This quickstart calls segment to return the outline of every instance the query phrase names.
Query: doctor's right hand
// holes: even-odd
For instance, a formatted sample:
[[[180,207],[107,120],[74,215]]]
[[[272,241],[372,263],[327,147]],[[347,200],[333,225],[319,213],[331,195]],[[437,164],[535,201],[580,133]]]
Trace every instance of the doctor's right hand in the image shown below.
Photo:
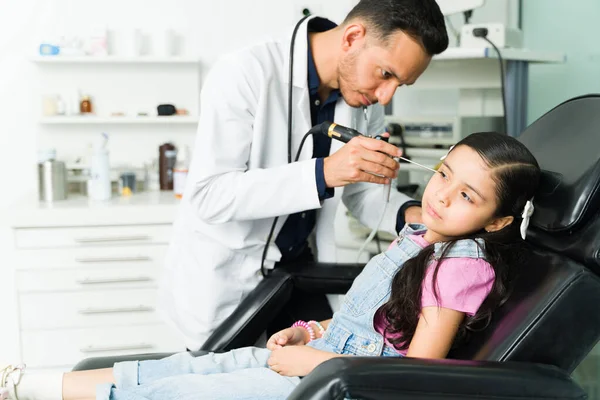
[[[285,346],[294,346],[303,345],[307,343],[310,339],[309,333],[306,329],[299,327],[293,327],[291,328],[287,328],[276,333],[271,336],[267,343],[267,349],[272,351],[276,349],[281,348]]]
[[[333,154],[324,159],[324,171],[326,187],[338,187],[358,182],[367,182],[383,184],[389,183],[388,180],[395,178],[400,164],[390,157],[402,156],[402,152],[399,148],[382,140],[378,140],[367,137],[355,137]]]

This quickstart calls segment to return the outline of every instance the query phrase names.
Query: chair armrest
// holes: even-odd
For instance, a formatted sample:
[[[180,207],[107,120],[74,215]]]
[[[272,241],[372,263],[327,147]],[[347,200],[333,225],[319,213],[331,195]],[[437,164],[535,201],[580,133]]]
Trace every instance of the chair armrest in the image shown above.
[[[352,264],[318,263],[314,262],[310,263],[294,264],[282,267],[287,272],[292,276],[294,282],[294,286],[305,291],[316,293],[329,294],[346,294],[350,288],[354,280],[364,268],[364,264]]]
[[[467,399],[586,399],[586,393],[573,382],[568,373],[556,367],[547,365],[511,362],[489,362],[454,360],[431,360],[406,358],[358,357],[340,357],[325,362],[303,379],[300,384],[287,399],[290,400],[318,400],[347,398],[379,400],[406,399],[432,400]]]
[[[279,313],[288,302],[291,296],[293,287],[292,277],[285,271],[276,269],[267,278],[262,280],[243,300],[230,316],[223,321],[203,344],[200,350],[210,352],[223,352],[238,348],[254,345],[267,326]]]

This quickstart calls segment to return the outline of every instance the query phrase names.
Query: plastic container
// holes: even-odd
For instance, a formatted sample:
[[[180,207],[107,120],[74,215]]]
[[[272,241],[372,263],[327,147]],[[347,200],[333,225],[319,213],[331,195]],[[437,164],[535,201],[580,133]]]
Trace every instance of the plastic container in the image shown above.
[[[177,161],[173,170],[174,190],[175,196],[178,200],[182,198],[185,190],[186,180],[188,175],[189,169],[189,152],[187,147],[185,147],[183,157],[180,155],[177,160]]]
[[[103,132],[101,140],[97,141],[94,145],[91,161],[90,170],[90,178],[88,181],[88,195],[92,200],[103,201],[110,199],[112,194],[110,174],[109,153],[106,147],[108,135]]]

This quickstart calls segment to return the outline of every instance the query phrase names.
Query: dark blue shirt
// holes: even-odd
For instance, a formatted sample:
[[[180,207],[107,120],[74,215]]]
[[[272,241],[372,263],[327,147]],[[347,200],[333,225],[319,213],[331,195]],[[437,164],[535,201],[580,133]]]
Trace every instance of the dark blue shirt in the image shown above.
[[[307,240],[316,223],[316,210],[309,210],[289,215],[275,241],[282,255],[281,262],[287,262],[295,260],[301,257],[305,258],[309,251]],[[327,120],[334,121],[335,106],[341,95],[339,90],[332,90],[328,97],[325,101],[321,101],[318,92],[320,81],[314,61],[309,40],[307,61],[308,65],[308,82],[311,117],[311,122],[314,126]],[[323,159],[329,155],[331,143],[331,138],[324,135],[313,136],[313,158],[316,158],[315,172],[318,195],[321,202],[334,196],[334,188],[326,188],[323,166]],[[335,23],[323,18],[315,18],[308,22],[308,32],[322,32],[337,27]]]

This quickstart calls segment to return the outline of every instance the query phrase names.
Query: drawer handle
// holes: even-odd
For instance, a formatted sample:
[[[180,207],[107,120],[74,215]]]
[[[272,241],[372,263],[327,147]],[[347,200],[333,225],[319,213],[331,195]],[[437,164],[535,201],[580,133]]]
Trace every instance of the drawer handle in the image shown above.
[[[125,236],[103,237],[90,237],[74,238],[75,242],[80,243],[98,243],[103,242],[126,241],[138,241],[149,240],[152,238],[147,235],[134,235],[130,236]]]
[[[99,309],[89,308],[77,311],[78,313],[84,315],[107,314],[119,313],[140,312],[150,312],[154,311],[154,307],[144,306],[140,306],[134,307],[129,307],[106,309]]]
[[[152,277],[142,276],[137,277],[130,277],[95,279],[89,278],[85,278],[77,281],[77,283],[82,285],[99,284],[121,283],[142,282],[147,282],[152,281]]]
[[[135,350],[152,349],[154,346],[150,344],[144,343],[139,344],[114,346],[96,347],[91,345],[81,348],[79,352],[86,353],[92,353],[114,351]]]
[[[131,257],[108,257],[86,258],[76,258],[75,261],[82,263],[95,263],[116,262],[129,262],[148,261],[152,261],[151,257],[145,256],[133,256]]]

